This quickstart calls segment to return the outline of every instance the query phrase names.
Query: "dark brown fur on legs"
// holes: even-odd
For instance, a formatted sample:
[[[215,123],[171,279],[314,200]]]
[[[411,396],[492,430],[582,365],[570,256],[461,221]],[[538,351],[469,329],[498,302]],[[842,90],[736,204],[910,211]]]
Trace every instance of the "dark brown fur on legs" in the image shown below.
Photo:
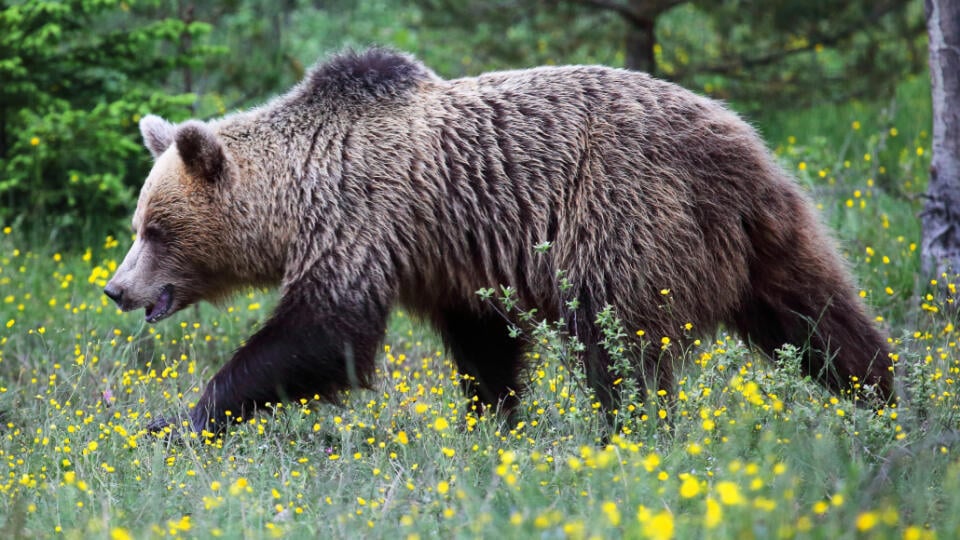
[[[740,334],[773,358],[775,350],[787,342],[801,347],[804,354],[803,371],[835,392],[848,395],[852,392],[861,398],[864,384],[874,388],[879,405],[892,401],[894,394],[892,369],[886,342],[867,315],[861,303],[854,295],[855,290],[846,270],[834,254],[836,249],[829,243],[816,243],[810,239],[826,238],[809,210],[807,202],[798,197],[781,197],[783,207],[770,209],[754,222],[744,224],[757,249],[750,266],[752,286],[733,322]],[[778,216],[792,216],[786,221]]]
[[[750,298],[743,311],[735,317],[736,328],[749,341],[774,359],[774,351],[786,343],[799,344],[805,361],[801,364],[802,371],[838,394],[849,395],[852,390],[858,398],[863,398],[862,385],[867,384],[875,389],[877,399],[869,402],[872,406],[880,406],[891,401],[894,395],[892,374],[886,361],[888,350],[885,346],[873,350],[882,339],[863,314],[858,312],[857,307],[844,298],[834,298],[824,309],[814,306],[795,291],[772,291],[772,296]]]
[[[477,397],[480,413],[487,404],[495,407],[512,423],[515,419],[514,415],[522,389],[519,375],[524,364],[523,353],[525,348],[523,339],[510,336],[508,329],[508,321],[499,313],[492,311],[482,313],[461,307],[443,309],[434,315],[434,323],[456,363],[461,374],[468,376],[461,380],[461,385],[469,398]]]
[[[210,381],[190,417],[195,430],[221,431],[230,420],[247,419],[257,410],[269,403],[273,404],[317,397],[336,403],[340,391],[347,388],[368,388],[375,365],[375,357],[385,329],[387,314],[383,306],[370,305],[336,311],[336,315],[320,313],[309,303],[313,293],[293,289],[288,291],[270,320],[256,333]]]
[[[602,331],[596,323],[596,316],[590,308],[591,302],[585,301],[586,309],[579,312],[568,325],[585,347],[582,357],[585,374],[589,385],[606,416],[608,425],[614,433],[619,429],[618,410],[630,403],[623,403],[621,392],[623,385],[613,384],[618,378],[631,378],[638,384],[639,398],[645,402],[656,401],[660,406],[670,408],[674,383],[675,351],[684,349],[683,340],[677,338],[673,348],[662,348],[659,339],[667,334],[657,330],[655,323],[639,324],[660,337],[656,338],[656,343],[651,343],[648,334],[641,338],[635,335],[626,337],[624,342],[627,365],[619,366],[623,371],[613,371],[614,362],[603,342]],[[659,396],[661,390],[667,394],[663,397]],[[642,404],[632,403],[638,407]]]

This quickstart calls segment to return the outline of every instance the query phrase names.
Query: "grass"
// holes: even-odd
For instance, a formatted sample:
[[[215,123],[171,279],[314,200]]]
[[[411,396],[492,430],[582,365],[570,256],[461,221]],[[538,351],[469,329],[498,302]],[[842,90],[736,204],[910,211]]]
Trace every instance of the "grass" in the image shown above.
[[[603,445],[600,415],[561,348],[541,342],[530,357],[529,386],[517,427],[503,426],[495,416],[478,417],[459,391],[457,372],[434,336],[403,312],[396,312],[386,338],[375,390],[346,393],[342,404],[289,404],[238,425],[223,439],[189,438],[175,445],[144,431],[151,415],[175,412],[196,401],[205,381],[267,314],[273,295],[253,290],[223,308],[192,308],[157,326],[146,326],[137,315],[118,313],[99,292],[128,244],[111,238],[64,252],[28,241],[16,225],[0,229],[0,535],[9,538],[291,537],[718,538],[950,538],[960,531],[957,379],[960,369],[954,299],[932,297],[933,285],[917,277],[919,232],[917,219],[930,145],[921,125],[867,107],[832,108],[830,129],[781,120],[782,131],[770,138],[784,162],[810,189],[858,275],[863,295],[893,340],[903,393],[898,405],[879,411],[863,408],[798,376],[797,352],[787,347],[777,368],[722,331],[688,352],[669,422],[653,400],[630,411],[624,430]],[[918,83],[897,100],[908,102],[923,92]]]

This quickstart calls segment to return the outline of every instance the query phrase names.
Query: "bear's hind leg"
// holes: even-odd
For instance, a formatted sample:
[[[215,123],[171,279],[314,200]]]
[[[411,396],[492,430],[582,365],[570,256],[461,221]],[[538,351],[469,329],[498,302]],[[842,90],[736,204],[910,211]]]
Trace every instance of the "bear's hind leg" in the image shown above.
[[[467,396],[479,400],[479,411],[483,412],[483,406],[496,407],[511,423],[522,391],[522,385],[519,380],[523,365],[524,342],[520,339],[510,336],[507,321],[497,312],[478,313],[465,309],[444,309],[433,315],[433,322],[455,360],[463,378],[461,384]]]
[[[731,321],[743,337],[774,358],[774,350],[789,342],[804,351],[803,371],[838,394],[863,398],[862,388],[868,385],[874,388],[881,404],[890,402],[894,397],[892,364],[887,343],[868,315],[841,260],[830,242],[803,209],[798,209],[798,224],[788,229],[782,223],[776,228],[770,226],[764,240],[754,242],[758,257],[750,266],[750,289]],[[772,231],[780,231],[781,238]]]
[[[868,315],[865,307],[858,297],[856,287],[836,247],[815,216],[812,206],[788,178],[757,190],[755,212],[742,219],[743,230],[752,249],[745,291],[730,320],[744,338],[752,342],[769,355],[786,342],[802,349],[804,355],[802,367],[805,372],[836,393],[853,397],[867,397],[862,388],[869,386],[876,390],[877,406],[894,400],[893,373],[887,342]]]
[[[735,323],[741,335],[774,359],[776,350],[787,342],[801,348],[804,355],[801,367],[804,372],[840,395],[860,394],[859,389],[868,384],[875,389],[881,402],[889,402],[893,396],[893,383],[889,350],[881,335],[864,313],[862,306],[845,295],[829,297],[804,297],[795,291],[784,292],[776,299],[755,298],[735,316]]]

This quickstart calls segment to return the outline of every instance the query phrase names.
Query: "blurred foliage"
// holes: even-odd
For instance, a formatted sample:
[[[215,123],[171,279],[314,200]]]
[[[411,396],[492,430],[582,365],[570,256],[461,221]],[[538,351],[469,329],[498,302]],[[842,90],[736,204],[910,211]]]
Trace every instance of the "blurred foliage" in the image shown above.
[[[916,0],[853,0],[845,2],[818,0],[773,0],[765,2],[746,0],[529,0],[505,1],[453,0],[413,0],[421,9],[425,28],[444,29],[443,48],[446,54],[463,56],[460,73],[473,73],[492,67],[521,66],[548,63],[597,63],[619,66],[637,64],[629,58],[643,56],[642,52],[632,51],[629,36],[645,13],[665,9],[654,22],[655,40],[651,40],[655,65],[641,67],[654,74],[719,98],[736,101],[740,110],[754,112],[773,106],[795,108],[825,101],[888,97],[903,77],[926,70],[926,43],[922,1]]]
[[[452,77],[545,64],[595,63],[619,66],[629,64],[628,36],[635,21],[614,7],[652,5],[655,14],[654,74],[730,102],[766,127],[782,109],[832,102],[885,101],[906,76],[926,69],[921,0],[854,0],[842,3],[799,0],[760,2],[739,0],[229,0],[208,3],[189,0],[0,0],[0,217],[1,221],[73,228],[95,222],[112,229],[130,213],[136,191],[151,163],[141,147],[135,121],[149,111],[177,121],[189,116],[208,118],[260,103],[292,86],[317,59],[337,50],[380,44],[414,53],[442,76]]]
[[[927,55],[923,5],[919,0],[855,0],[844,2],[793,0],[775,0],[759,3],[742,0],[728,0],[723,2],[701,2],[684,10],[700,10],[702,4],[716,5],[706,13],[714,40],[711,47],[697,46],[702,37],[686,35],[675,44],[665,35],[664,51],[674,51],[668,59],[676,68],[672,76],[691,87],[708,89],[712,85],[717,96],[738,101],[742,108],[756,111],[772,107],[803,108],[825,101],[840,102],[855,99],[891,98],[898,83],[908,76],[926,71]],[[690,50],[690,61],[684,65],[680,51]]]
[[[173,70],[188,68],[213,51],[208,47],[178,47],[179,41],[209,32],[209,25],[170,18],[144,17],[141,8],[151,8],[151,2],[126,2],[107,0],[0,2],[0,142],[0,219],[9,220],[16,216],[39,223],[71,226],[77,218],[120,216],[120,208],[129,208],[135,194],[131,174],[142,175],[146,161],[135,122],[141,114],[155,111],[177,119],[187,116],[194,97],[173,92],[162,84]]]

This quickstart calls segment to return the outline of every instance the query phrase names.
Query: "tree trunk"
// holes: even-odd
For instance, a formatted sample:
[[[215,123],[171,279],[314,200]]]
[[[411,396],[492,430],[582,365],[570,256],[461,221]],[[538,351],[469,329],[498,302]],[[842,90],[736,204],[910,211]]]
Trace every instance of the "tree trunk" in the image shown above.
[[[925,0],[926,21],[929,38],[929,58],[932,92],[933,114],[933,149],[927,200],[922,215],[922,271],[929,277],[952,276],[960,271],[960,3],[955,0]]]
[[[653,19],[626,19],[627,29],[625,39],[625,67],[631,70],[644,71],[653,75],[656,70],[656,62],[654,52],[654,47],[656,42],[655,33],[655,23]]]
[[[5,106],[0,106],[0,159],[6,159],[7,151],[7,110]]]
[[[657,18],[677,5],[682,4],[686,0],[575,0],[579,3],[598,9],[612,11],[621,17],[626,24],[625,45],[625,67],[631,70],[644,71],[653,75],[656,71],[656,60],[654,52],[656,43],[655,27]]]
[[[192,4],[185,5],[181,0],[178,4],[178,15],[181,21],[185,22],[185,28],[189,27],[195,20],[194,15],[195,6]],[[183,89],[184,93],[193,93],[193,82],[192,69],[188,63],[184,63],[182,70],[183,82]],[[186,29],[179,36],[178,52],[182,56],[188,55],[192,44],[192,37]],[[197,103],[195,99],[190,106],[191,115],[196,114]]]

